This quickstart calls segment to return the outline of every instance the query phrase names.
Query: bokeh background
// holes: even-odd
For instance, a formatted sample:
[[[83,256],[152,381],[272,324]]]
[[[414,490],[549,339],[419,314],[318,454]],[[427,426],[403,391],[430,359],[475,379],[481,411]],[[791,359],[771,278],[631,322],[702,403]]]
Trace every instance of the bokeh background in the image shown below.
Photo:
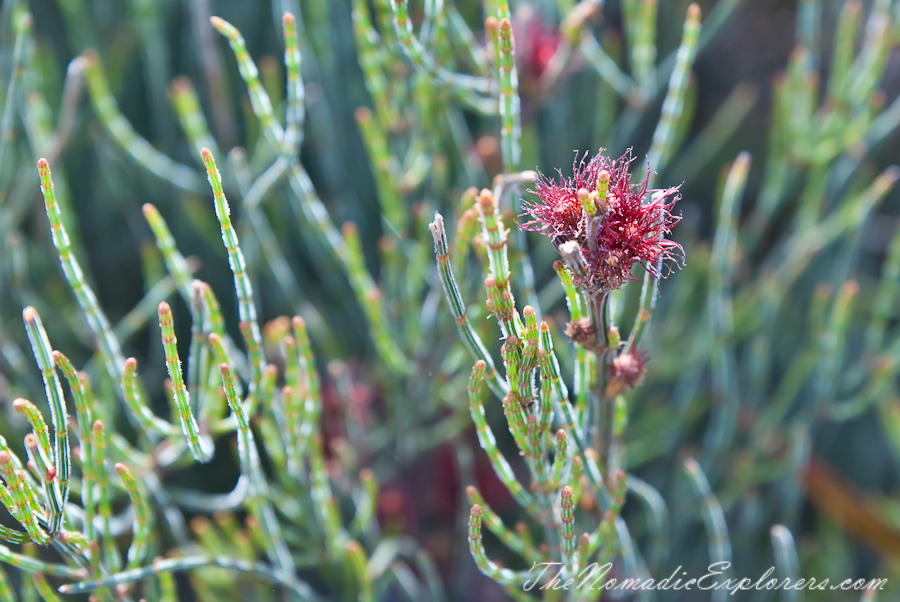
[[[727,349],[736,356],[740,402],[734,443],[707,466],[711,484],[723,500],[739,574],[757,575],[773,564],[768,527],[783,522],[793,530],[804,575],[899,577],[900,513],[897,432],[885,416],[899,407],[894,369],[853,419],[833,421],[806,407],[854,396],[878,375],[864,338],[897,224],[898,196],[891,192],[859,229],[817,255],[781,298],[776,313],[753,316],[757,290],[803,233],[794,220],[808,185],[808,164],[789,156],[772,156],[774,85],[789,66],[805,10],[818,22],[822,89],[813,106],[823,106],[834,37],[845,1],[720,0],[699,2],[703,14],[727,17],[702,43],[693,71],[692,112],[679,148],[658,176],[662,185],[682,185],[678,207],[684,219],[672,236],[686,247],[687,265],[662,283],[659,318],[654,317],[650,372],[644,390],[634,399],[626,442],[636,445],[634,471],[667,499],[672,526],[661,566],[704,567],[707,560],[703,526],[680,467],[680,459],[700,452],[717,392],[711,356]],[[239,26],[277,108],[285,98],[280,15],[289,8],[302,16],[302,45],[307,117],[300,157],[335,224],[357,223],[368,265],[377,280],[383,268],[383,229],[374,172],[353,112],[370,102],[353,35],[350,2],[211,0],[4,0],[0,9],[0,81],[7,81],[12,68],[13,18],[26,5],[34,17],[34,56],[23,87],[42,91],[55,123],[68,62],[90,48],[97,51],[122,116],[154,147],[181,163],[193,165],[192,152],[169,99],[171,81],[184,76],[192,82],[221,153],[242,145],[250,157],[264,143],[228,45],[207,24],[213,14]],[[108,134],[85,96],[79,102],[71,135],[52,167],[66,177],[73,234],[102,306],[115,325],[138,305],[165,273],[140,207],[153,202],[165,217],[183,254],[196,259],[199,275],[217,291],[231,331],[236,332],[237,306],[210,196],[182,191],[137,165]],[[569,173],[573,152],[606,148],[615,157],[631,146],[639,158],[648,152],[666,85],[639,110],[608,91],[586,60],[576,54],[549,90],[536,83],[559,44],[560,2],[512,1],[522,98],[523,168]],[[514,522],[520,513],[489,467],[470,426],[422,450],[389,444],[360,454],[379,476],[378,516],[383,533],[411,535],[435,558],[451,600],[500,600],[506,594],[476,570],[465,544],[465,486],[475,482],[497,512]],[[8,401],[36,387],[36,372],[23,374],[14,349],[28,349],[18,316],[24,304],[36,304],[55,345],[80,365],[90,364],[91,340],[58,267],[38,190],[34,150],[22,119],[10,131],[13,150],[0,170],[7,175],[6,204],[18,207],[0,227],[3,236],[0,385],[4,435],[17,430]],[[274,233],[305,300],[317,308],[328,325],[329,339],[315,341],[325,378],[325,433],[339,442],[348,437],[347,415],[355,413],[361,426],[384,417],[388,403],[365,319],[339,266],[296,227],[286,210],[273,202],[269,210]],[[709,332],[705,287],[724,171],[742,150],[753,158],[738,222],[750,224],[772,163],[783,161],[796,173],[756,245],[739,249],[735,276],[737,335],[724,341]],[[426,183],[404,194],[420,230],[409,235],[430,247],[426,225],[435,209],[453,216],[461,193],[469,186],[483,187],[500,171],[498,120],[456,111],[471,144],[448,162],[443,183]],[[831,171],[822,218],[898,158],[900,137],[882,125],[876,145],[847,147],[826,169],[849,157],[862,159],[849,182],[839,186],[840,166]],[[807,347],[820,336],[804,327],[817,294],[828,307],[850,279],[858,282],[857,300],[835,361],[824,363],[827,345]],[[155,330],[142,324],[127,342],[128,353],[138,357],[157,408],[164,413],[164,359]],[[167,485],[224,493],[234,485],[234,465],[224,439],[212,467],[191,467],[167,476]],[[262,322],[297,309],[251,245],[248,255]],[[780,394],[794,359],[811,348],[814,366],[790,397],[790,408],[758,440],[750,436],[760,413]],[[660,63],[678,47],[688,2],[659,0],[657,46]],[[620,2],[608,0],[591,28],[609,51],[624,43]],[[890,51],[878,87],[877,110],[894,111],[900,89],[900,53]],[[432,405],[435,388],[457,382],[436,368],[434,388],[406,387],[398,406]],[[542,288],[552,281],[553,248],[533,239],[535,274]],[[482,3],[458,0],[453,4],[483,42]],[[546,313],[560,326],[567,321],[561,297],[548,287]],[[640,539],[649,536],[640,504],[628,503],[625,512]],[[179,333],[189,339],[188,311],[174,302]],[[459,164],[468,156],[484,167],[473,180]],[[514,563],[494,540],[488,540],[488,553]],[[891,37],[898,38],[899,7],[891,7]],[[821,378],[838,381],[833,394],[818,392]],[[851,599],[826,592],[806,594],[809,600]],[[471,276],[470,297],[479,303],[477,276]],[[887,314],[888,331],[897,319],[896,302]],[[421,20],[421,7],[413,2],[413,23]],[[894,358],[888,344],[874,356]],[[489,412],[497,432],[503,415]],[[433,264],[421,271],[433,283]],[[266,164],[250,162],[256,175]],[[771,593],[745,599],[776,599]],[[240,202],[232,207],[240,224]]]

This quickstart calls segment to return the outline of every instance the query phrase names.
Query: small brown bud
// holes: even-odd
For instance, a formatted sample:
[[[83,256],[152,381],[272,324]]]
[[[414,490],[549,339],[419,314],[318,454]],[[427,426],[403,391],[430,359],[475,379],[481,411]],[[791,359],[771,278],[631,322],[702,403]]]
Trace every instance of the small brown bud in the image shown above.
[[[472,485],[468,485],[465,490],[467,497],[471,502],[474,499],[478,499],[478,492],[476,487]]]
[[[480,191],[478,199],[479,206],[480,206],[483,212],[492,212],[494,207],[494,199],[491,190],[485,188]]]
[[[207,531],[210,526],[209,520],[204,516],[195,516],[190,520],[189,525],[192,532],[196,534],[200,534]]]
[[[565,333],[573,342],[581,345],[587,347],[595,343],[596,335],[596,331],[590,318],[578,318],[567,323]]]
[[[481,161],[485,166],[489,173],[498,173],[502,168],[502,161],[500,143],[497,137],[486,135],[479,138],[475,144],[475,151]]]

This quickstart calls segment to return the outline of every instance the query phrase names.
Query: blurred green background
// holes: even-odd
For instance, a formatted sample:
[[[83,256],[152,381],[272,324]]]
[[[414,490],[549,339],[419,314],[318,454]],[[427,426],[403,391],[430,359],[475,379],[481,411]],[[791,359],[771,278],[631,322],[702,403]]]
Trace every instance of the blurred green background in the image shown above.
[[[821,84],[812,105],[827,114],[826,86],[842,1],[723,0],[700,3],[704,16],[718,15],[720,23],[705,21],[680,148],[657,176],[661,186],[681,185],[683,220],[672,236],[686,247],[687,266],[662,283],[658,318],[654,316],[650,375],[631,403],[627,440],[635,471],[668,500],[672,527],[662,566],[705,567],[707,543],[678,460],[701,450],[719,388],[715,355],[733,353],[737,380],[736,436],[704,466],[728,516],[738,574],[757,575],[773,564],[767,527],[782,522],[794,531],[804,574],[894,577],[900,548],[896,343],[871,347],[866,333],[877,314],[896,337],[896,302],[879,314],[875,299],[895,275],[885,268],[897,225],[898,195],[890,192],[872,215],[814,256],[787,289],[775,291],[773,313],[762,312],[770,275],[786,264],[816,223],[864,188],[898,156],[900,56],[893,48],[900,32],[900,8],[886,1],[892,42],[870,103],[875,107],[861,137],[818,167],[789,151],[773,155],[773,137],[811,131],[777,124],[772,82],[781,82],[806,21],[815,23]],[[240,188],[224,159],[228,150],[243,146],[255,177],[267,167],[268,153],[228,44],[207,25],[214,14],[239,27],[275,106],[285,98],[281,14],[288,9],[300,15],[307,118],[300,159],[335,223],[356,222],[369,268],[379,284],[401,275],[384,267],[383,226],[373,168],[353,112],[372,104],[359,62],[348,1],[110,0],[4,1],[0,10],[0,81],[7,82],[12,69],[15,15],[25,5],[34,17],[34,62],[22,78],[21,104],[37,89],[46,97],[50,123],[57,123],[67,65],[87,49],[96,49],[121,112],[139,135],[177,162],[196,165],[169,98],[171,81],[183,75],[193,82],[220,154],[219,163],[230,191]],[[182,191],[133,162],[105,130],[84,93],[76,107],[71,137],[53,163],[54,174],[65,175],[70,210],[68,226],[100,302],[114,325],[133,310],[166,273],[140,207],[153,202],[165,217],[183,255],[197,259],[197,274],[216,290],[231,332],[237,332],[237,304],[209,193]],[[680,41],[687,2],[660,0],[658,10],[659,87],[640,106],[610,92],[586,60],[576,54],[550,88],[539,87],[547,49],[557,50],[563,1],[512,2],[522,103],[523,168],[568,174],[573,152],[604,147],[612,157],[631,147],[640,158],[648,152],[666,87],[666,64]],[[36,371],[23,373],[17,352],[28,348],[18,316],[26,303],[37,307],[54,343],[80,366],[90,363],[93,342],[58,268],[38,190],[36,143],[29,139],[27,119],[16,119],[1,173],[5,176],[0,321],[0,399],[6,416],[10,399],[41,388]],[[464,488],[473,476],[499,514],[515,519],[518,512],[487,466],[470,427],[436,448],[407,454],[389,445],[367,456],[382,481],[378,512],[385,532],[410,533],[436,558],[452,600],[500,600],[501,590],[476,574],[464,543]],[[285,202],[266,206],[275,236],[302,294],[325,318],[329,340],[314,340],[323,372],[331,359],[332,375],[348,370],[359,403],[383,404],[386,389],[402,404],[418,404],[468,370],[442,299],[440,332],[431,345],[456,344],[456,357],[418,364],[440,373],[430,388],[388,388],[359,305],[338,263],[298,228]],[[427,223],[436,209],[451,217],[465,188],[487,186],[500,169],[498,120],[464,112],[443,96],[434,108],[469,138],[452,142],[412,119],[392,134],[402,150],[418,126],[427,134],[433,173],[403,195],[415,219],[406,239],[418,242],[415,253],[431,249]],[[740,221],[734,276],[735,330],[724,339],[708,325],[707,289],[724,170],[742,150],[753,156]],[[299,301],[286,295],[252,241],[244,244],[262,322],[298,311]],[[157,409],[164,414],[164,356],[150,318],[127,342],[127,353],[138,357]],[[553,248],[530,238],[539,295],[557,327],[567,320],[551,268]],[[168,483],[224,493],[234,483],[233,462],[217,459],[212,469],[192,467],[171,475]],[[608,1],[591,27],[608,52],[628,47],[620,4]],[[343,425],[353,396],[326,382],[326,434],[350,437]],[[759,222],[759,198],[778,163],[791,172],[772,212]],[[847,324],[836,325],[835,294],[852,278],[859,286]],[[457,11],[483,41],[481,2],[458,0]],[[818,189],[809,173],[822,168],[822,203],[810,224],[796,218]],[[861,397],[859,413],[838,422],[821,409]],[[754,426],[768,404],[781,395],[790,409],[759,429]],[[475,260],[464,279],[472,305],[484,305]],[[636,538],[653,538],[639,504],[628,504],[624,515],[638,525]],[[464,388],[441,392],[437,415],[463,399]],[[178,333],[189,340],[188,308],[174,301]],[[408,269],[436,289],[432,256],[426,265]],[[389,73],[392,85],[402,88],[414,70]],[[842,600],[838,595],[807,593],[807,599]],[[825,145],[826,136],[809,135],[809,145]],[[791,369],[802,354],[812,368]],[[418,28],[422,8],[413,2],[413,20]],[[237,201],[231,205],[240,225],[244,216]],[[283,181],[274,189],[279,199],[288,195]],[[879,373],[878,358],[894,363]],[[484,169],[467,171],[469,157]],[[869,31],[861,24],[859,49]]]

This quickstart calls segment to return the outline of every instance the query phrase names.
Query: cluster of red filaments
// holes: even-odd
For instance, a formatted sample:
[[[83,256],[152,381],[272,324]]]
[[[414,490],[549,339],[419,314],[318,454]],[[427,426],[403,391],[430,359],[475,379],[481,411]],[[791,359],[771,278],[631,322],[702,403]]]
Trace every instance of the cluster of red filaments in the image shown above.
[[[656,276],[661,276],[660,267],[670,261],[676,261],[682,257],[682,247],[665,236],[681,218],[670,212],[678,198],[678,187],[648,191],[649,169],[640,185],[632,185],[629,168],[633,160],[630,149],[618,159],[612,160],[602,154],[602,150],[589,161],[587,154],[573,163],[573,178],[567,179],[559,171],[559,179],[550,179],[539,173],[534,191],[539,201],[524,204],[531,219],[521,227],[548,235],[557,247],[569,241],[578,242],[587,267],[585,276],[573,275],[577,285],[591,292],[600,292],[618,289],[630,278],[633,266],[638,262]]]

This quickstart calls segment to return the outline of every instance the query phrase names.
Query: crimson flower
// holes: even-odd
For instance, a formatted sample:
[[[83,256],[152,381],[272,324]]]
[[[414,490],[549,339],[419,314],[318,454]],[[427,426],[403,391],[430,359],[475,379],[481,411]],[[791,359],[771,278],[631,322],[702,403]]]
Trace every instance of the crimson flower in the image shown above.
[[[577,242],[586,265],[585,274],[572,274],[576,284],[591,294],[618,289],[629,279],[633,279],[631,272],[635,264],[639,263],[656,276],[661,276],[660,267],[670,261],[677,262],[684,252],[679,244],[665,237],[681,218],[670,211],[679,198],[678,187],[648,191],[649,171],[639,186],[631,183],[630,166],[634,159],[630,149],[618,159],[612,160],[602,154],[602,150],[588,161],[587,153],[579,160],[577,156],[573,165],[573,177],[567,180],[558,169],[559,179],[551,179],[539,173],[532,191],[539,199],[535,202],[526,202],[524,206],[531,219],[520,228],[540,232],[548,236],[557,247],[569,241]]]
[[[523,69],[523,75],[528,79],[537,80],[541,77],[556,52],[561,40],[556,28],[548,25],[537,15],[531,14],[522,26],[522,35],[515,31],[517,44],[520,50],[519,54]]]

